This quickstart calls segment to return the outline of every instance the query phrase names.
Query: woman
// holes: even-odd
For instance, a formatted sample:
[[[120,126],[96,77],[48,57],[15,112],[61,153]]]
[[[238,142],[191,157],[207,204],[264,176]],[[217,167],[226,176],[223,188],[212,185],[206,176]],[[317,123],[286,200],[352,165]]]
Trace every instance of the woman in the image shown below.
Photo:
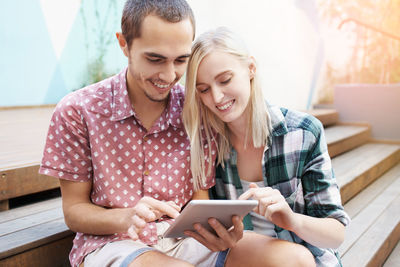
[[[188,64],[186,87],[186,95],[183,118],[191,143],[191,167],[195,183],[201,185],[209,170],[204,170],[205,162],[211,156],[211,142],[217,143],[217,183],[211,194],[214,198],[241,199],[253,198],[259,200],[259,205],[255,212],[244,218],[245,227],[265,236],[291,241],[305,246],[310,250],[318,266],[340,266],[341,262],[336,249],[344,241],[344,228],[350,221],[341,204],[340,192],[334,176],[321,123],[310,115],[266,104],[259,86],[255,59],[247,54],[244,44],[228,30],[223,27],[216,30],[204,33],[197,39],[192,48],[192,55]],[[210,150],[205,154],[201,148],[204,142],[208,143]]]

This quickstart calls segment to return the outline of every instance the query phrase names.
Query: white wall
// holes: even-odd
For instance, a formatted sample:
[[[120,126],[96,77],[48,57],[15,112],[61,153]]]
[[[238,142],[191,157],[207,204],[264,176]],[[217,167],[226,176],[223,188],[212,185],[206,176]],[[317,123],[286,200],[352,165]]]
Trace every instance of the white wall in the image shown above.
[[[313,26],[312,20],[318,14],[313,14],[312,8],[315,4],[313,0],[302,1],[298,0],[281,0],[277,1],[253,0],[188,0],[195,14],[197,23],[197,34],[219,26],[227,26],[240,35],[246,42],[250,50],[257,59],[262,80],[265,97],[270,103],[297,109],[305,109],[307,104],[313,80],[313,75],[319,42],[319,36],[317,32],[315,22]]]
[[[372,137],[376,139],[393,140],[400,141],[400,84],[387,85],[365,84],[350,84],[348,85],[338,85],[335,87],[334,102],[334,106],[339,112],[339,120],[343,122],[368,122],[371,126]]]

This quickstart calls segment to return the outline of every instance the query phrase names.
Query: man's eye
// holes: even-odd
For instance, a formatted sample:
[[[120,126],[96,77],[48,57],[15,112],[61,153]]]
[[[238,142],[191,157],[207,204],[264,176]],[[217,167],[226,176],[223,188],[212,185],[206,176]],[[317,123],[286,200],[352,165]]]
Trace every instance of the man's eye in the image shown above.
[[[187,62],[187,59],[176,59],[176,63],[181,64],[183,64]]]
[[[157,63],[161,62],[161,59],[157,58],[147,58],[148,61],[152,63]]]

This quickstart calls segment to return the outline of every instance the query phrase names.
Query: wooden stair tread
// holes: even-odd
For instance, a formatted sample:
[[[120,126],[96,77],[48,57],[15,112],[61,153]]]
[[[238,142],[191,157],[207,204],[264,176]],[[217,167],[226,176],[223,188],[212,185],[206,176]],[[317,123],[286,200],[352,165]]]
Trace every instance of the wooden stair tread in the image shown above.
[[[4,236],[26,229],[58,219],[63,219],[63,212],[61,207],[57,207],[50,209],[41,211],[34,214],[30,214],[30,215],[18,218],[11,221],[0,223],[0,237]]]
[[[55,208],[62,209],[62,201],[61,197],[57,197],[49,200],[42,201],[38,203],[26,205],[22,207],[14,208],[15,209],[0,212],[1,216],[0,217],[0,224],[9,221],[24,217]]]
[[[382,214],[386,213],[388,208],[396,199],[400,198],[400,173],[392,173],[396,178],[396,180],[382,191],[380,194],[366,203],[359,203],[363,206],[362,210],[353,217],[351,217],[352,221],[346,230],[346,236],[344,241],[340,247],[339,251],[341,255],[345,255],[350,248],[356,244],[360,243],[360,239],[365,235],[369,228],[374,227]],[[343,207],[347,210],[347,204]],[[400,221],[400,211],[399,214],[399,223]]]
[[[55,220],[51,221],[32,227],[23,229],[19,231],[11,233],[7,235],[0,236],[0,259],[2,259],[22,252],[48,243],[54,241],[64,238],[73,234],[68,228],[65,224],[63,217]]]
[[[332,159],[332,163],[339,186],[341,188],[342,200],[345,203],[364,188],[382,175],[386,171],[395,165],[400,161],[400,145],[377,143],[367,143]]]
[[[383,266],[383,267],[387,267],[400,266],[400,242],[398,242],[396,246],[393,250],[390,255],[385,262]]]
[[[45,140],[51,117],[54,107],[40,107],[36,108],[30,108],[12,109],[0,110],[0,128],[2,129],[0,132],[0,147],[2,148],[0,151],[0,171],[15,166],[22,166],[26,165],[39,164],[42,154],[45,142]]]
[[[378,266],[382,265],[386,258],[400,238],[400,191],[398,188],[397,198],[393,200],[391,204],[380,215],[359,239],[353,244],[349,250],[342,254],[342,260],[343,266]],[[349,229],[355,230],[356,226],[349,228],[348,233],[352,231]],[[365,216],[373,216],[374,212],[373,213],[365,214]]]
[[[321,123],[325,126],[329,126],[334,124],[338,122],[339,115],[337,111],[334,109],[312,109],[305,111],[305,112],[311,115],[312,115],[321,121]]]
[[[357,196],[352,199],[345,204],[345,209],[348,214],[351,218],[355,218],[359,212],[361,212],[365,207],[366,203],[370,203],[374,199],[378,197],[386,188],[390,186],[399,178],[400,170],[400,164],[398,164],[388,171],[378,179],[360,192]]]
[[[350,125],[333,125],[335,126],[327,127],[325,130],[326,140],[328,144],[332,144],[337,142],[368,130],[368,126]]]
[[[332,158],[343,153],[361,145],[365,143],[369,140],[371,131],[369,126],[357,125],[335,125],[326,128],[324,130],[329,153]]]

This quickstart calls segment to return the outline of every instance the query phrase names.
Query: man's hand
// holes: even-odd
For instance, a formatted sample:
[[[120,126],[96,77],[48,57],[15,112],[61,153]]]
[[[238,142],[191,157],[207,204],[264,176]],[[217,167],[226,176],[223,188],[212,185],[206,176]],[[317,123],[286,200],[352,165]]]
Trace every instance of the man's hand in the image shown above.
[[[131,210],[130,214],[128,215],[129,227],[127,233],[133,240],[137,240],[139,238],[138,235],[143,228],[145,227],[147,222],[155,221],[166,215],[172,218],[175,218],[179,215],[180,207],[176,205],[173,201],[163,202],[150,197],[143,197]]]
[[[214,230],[216,234],[210,232],[199,224],[193,224],[196,232],[192,231],[185,231],[184,233],[188,236],[192,237],[212,251],[223,251],[229,248],[233,248],[236,244],[243,236],[243,232],[244,226],[243,227],[242,219],[237,216],[233,216],[232,219],[233,225],[230,229],[226,229],[219,221],[214,218],[210,218],[208,221],[210,225]]]

